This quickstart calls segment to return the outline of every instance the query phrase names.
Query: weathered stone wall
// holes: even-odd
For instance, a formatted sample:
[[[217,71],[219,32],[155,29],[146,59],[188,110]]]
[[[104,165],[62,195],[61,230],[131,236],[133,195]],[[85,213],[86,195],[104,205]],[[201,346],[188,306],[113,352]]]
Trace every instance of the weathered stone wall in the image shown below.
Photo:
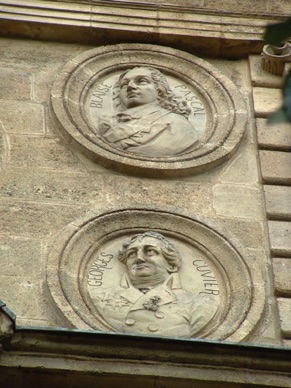
[[[233,81],[244,97],[249,113],[249,120],[242,143],[230,160],[204,173],[169,179],[135,177],[102,167],[88,159],[64,140],[51,119],[49,109],[50,90],[55,77],[69,60],[93,46],[6,39],[1,39],[0,52],[0,113],[2,141],[1,185],[0,190],[1,221],[0,232],[1,273],[0,278],[0,297],[16,315],[18,325],[58,327],[66,325],[47,297],[45,268],[48,242],[52,242],[52,236],[59,234],[63,227],[92,210],[121,207],[143,206],[156,209],[168,206],[191,217],[203,217],[221,230],[227,231],[227,237],[231,242],[233,237],[248,254],[260,269],[265,280],[267,297],[265,311],[257,328],[250,338],[252,342],[280,344],[277,307],[274,297],[274,281],[271,263],[274,264],[276,290],[279,297],[279,309],[283,333],[286,338],[290,337],[290,289],[286,272],[283,268],[290,266],[290,236],[290,222],[289,190],[286,185],[290,184],[289,155],[286,151],[290,140],[287,129],[279,128],[275,140],[272,130],[265,126],[265,115],[278,103],[273,97],[279,95],[280,80],[263,73],[258,66],[259,57],[252,57],[248,60],[229,61],[211,58],[210,62]],[[253,95],[257,121],[255,124],[252,100]],[[269,237],[274,260],[270,261]],[[272,79],[273,85],[264,85],[265,79]],[[251,79],[255,88],[251,94]],[[259,155],[256,133],[261,150]],[[271,102],[266,109],[266,101]]]
[[[281,333],[285,339],[284,344],[290,345],[291,328],[290,324],[291,304],[290,294],[291,274],[290,270],[291,242],[291,225],[290,221],[291,217],[291,190],[290,186],[291,182],[291,156],[290,152],[291,140],[291,129],[289,124],[280,124],[268,126],[266,117],[281,105],[281,81],[280,77],[269,74],[260,70],[260,57],[253,55],[250,59],[251,76],[253,85],[253,93],[255,112],[260,162],[261,166],[262,180],[264,187],[265,198],[271,254],[273,258],[272,262],[275,279],[274,286],[277,297],[281,326]]]
[[[69,58],[83,51],[87,47],[61,45],[24,41],[1,40],[1,132],[4,138],[3,162],[1,168],[1,297],[16,312],[18,325],[47,326],[60,324],[46,299],[43,290],[45,279],[44,265],[45,259],[44,242],[48,236],[90,208],[90,203],[102,195],[99,175],[93,179],[76,156],[63,143],[49,124],[48,115],[49,90],[56,73]]]

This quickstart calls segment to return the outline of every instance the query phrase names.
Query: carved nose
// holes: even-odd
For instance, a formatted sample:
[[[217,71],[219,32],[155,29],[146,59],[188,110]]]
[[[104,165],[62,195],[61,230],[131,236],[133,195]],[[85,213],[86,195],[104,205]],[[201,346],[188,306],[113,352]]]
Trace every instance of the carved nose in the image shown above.
[[[134,81],[129,81],[127,88],[129,90],[136,89],[136,84],[135,86]]]
[[[138,264],[146,262],[145,261],[145,260],[142,254],[140,252],[137,257],[136,263]]]

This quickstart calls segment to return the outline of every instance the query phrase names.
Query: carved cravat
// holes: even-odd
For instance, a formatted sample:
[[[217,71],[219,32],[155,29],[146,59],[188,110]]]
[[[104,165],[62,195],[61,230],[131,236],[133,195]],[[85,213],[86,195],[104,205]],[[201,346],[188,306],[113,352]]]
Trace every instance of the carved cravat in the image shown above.
[[[154,312],[158,310],[161,299],[160,297],[155,295],[147,300],[143,303],[143,307],[147,310],[151,311],[155,311]]]
[[[157,156],[162,156],[176,154],[187,149],[192,145],[196,143],[198,136],[192,124],[184,117],[161,107],[158,103],[154,102],[140,107],[131,108],[112,116],[100,116],[98,123],[98,130],[100,135],[108,142],[115,145],[118,148],[134,152]],[[144,147],[146,151],[141,151]]]
[[[132,120],[132,116],[130,114],[120,113],[116,115],[117,121],[120,122],[127,122],[131,120]]]

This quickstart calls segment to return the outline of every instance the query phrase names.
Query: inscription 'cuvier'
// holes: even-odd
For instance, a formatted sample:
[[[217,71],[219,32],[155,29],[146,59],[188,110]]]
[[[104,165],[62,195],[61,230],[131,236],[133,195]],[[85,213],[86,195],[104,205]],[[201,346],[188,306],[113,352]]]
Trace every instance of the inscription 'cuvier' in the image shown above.
[[[204,260],[200,259],[197,259],[192,262],[196,269],[200,274],[204,285],[205,290],[200,292],[200,294],[219,295],[219,286],[217,282],[217,280],[214,274],[211,270],[210,268]]]

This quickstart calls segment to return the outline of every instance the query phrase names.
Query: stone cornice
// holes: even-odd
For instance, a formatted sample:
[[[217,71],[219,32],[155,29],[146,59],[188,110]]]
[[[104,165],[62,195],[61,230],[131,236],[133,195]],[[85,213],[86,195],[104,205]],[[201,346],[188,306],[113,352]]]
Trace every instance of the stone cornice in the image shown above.
[[[260,40],[266,24],[285,16],[281,14],[272,14],[267,10],[247,13],[239,10],[223,11],[222,7],[227,4],[219,4],[219,9],[196,6],[183,6],[183,1],[178,5],[170,1],[163,5],[158,1],[128,1],[124,0],[98,1],[54,1],[32,0],[2,0],[0,8],[0,18],[4,20],[69,26],[73,26],[138,32],[176,35],[192,37],[203,37],[242,40]]]
[[[290,370],[291,364],[290,349],[249,345],[245,344],[223,343],[207,341],[175,339],[94,332],[84,332],[76,330],[55,330],[18,327],[13,336],[3,344],[3,352],[0,359],[1,377],[5,378],[12,371],[19,381],[25,381],[25,376],[33,371],[37,376],[39,384],[43,379],[56,377],[64,374],[71,375],[78,379],[77,373],[81,373],[84,380],[84,372],[91,376],[91,382],[100,382],[113,376],[124,379],[129,383],[131,378],[142,378],[145,384],[147,379],[154,380],[177,381],[181,383],[186,381],[190,384],[198,383],[200,387],[208,387],[211,382],[216,381],[226,387],[233,387],[237,384],[241,384],[247,387],[290,387]],[[42,374],[37,375],[40,369]]]

